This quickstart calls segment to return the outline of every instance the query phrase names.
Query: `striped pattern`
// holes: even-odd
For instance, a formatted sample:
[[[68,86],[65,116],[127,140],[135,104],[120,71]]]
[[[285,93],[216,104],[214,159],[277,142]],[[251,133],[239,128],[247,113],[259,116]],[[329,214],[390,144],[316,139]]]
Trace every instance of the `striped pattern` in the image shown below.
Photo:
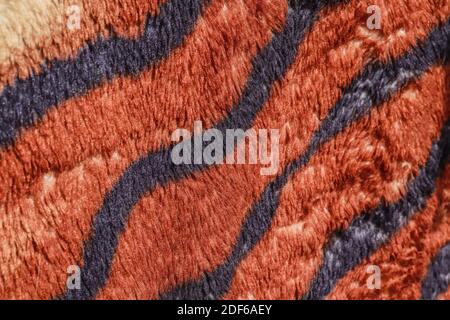
[[[433,144],[429,157],[425,166],[421,168],[417,177],[408,183],[407,191],[404,197],[398,201],[390,204],[381,203],[371,212],[364,213],[355,219],[346,230],[336,232],[325,251],[323,263],[314,279],[305,298],[321,298],[330,292],[336,280],[340,278],[384,243],[409,220],[411,216],[426,205],[427,199],[435,189],[434,183],[442,168],[448,160],[448,153],[450,149],[450,122],[444,126],[440,139]]]
[[[66,2],[43,3],[23,18],[11,2],[0,0],[5,9],[5,21],[18,25],[27,19],[40,30],[38,44],[19,34],[5,28],[0,41],[8,57],[0,56],[0,121],[0,298],[65,299],[412,299],[445,298],[448,287],[448,242],[450,238],[450,179],[448,162],[450,126],[448,67],[450,47],[450,6],[442,1],[403,0],[393,5],[380,1],[217,0],[113,1],[106,5],[79,1],[82,13],[81,29],[70,34],[58,18]],[[280,128],[280,167],[277,176],[260,176],[260,165],[217,166],[204,164],[174,165],[170,156],[174,146],[169,135],[177,128],[191,128],[195,120],[217,130]],[[383,13],[381,30],[366,29],[367,5],[379,5]],[[380,266],[382,283],[378,290],[365,287],[367,265]],[[72,291],[66,287],[68,265],[81,266],[81,289]],[[46,4],[48,16],[39,17]]]

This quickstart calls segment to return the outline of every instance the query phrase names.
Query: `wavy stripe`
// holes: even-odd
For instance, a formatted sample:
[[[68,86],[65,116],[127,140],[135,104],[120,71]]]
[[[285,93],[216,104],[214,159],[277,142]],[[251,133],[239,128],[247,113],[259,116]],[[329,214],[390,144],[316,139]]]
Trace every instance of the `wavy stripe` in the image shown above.
[[[67,260],[72,264],[82,260],[83,241],[89,237],[93,218],[102,205],[105,195],[128,167],[132,163],[147,153],[171,144],[170,132],[177,127],[176,123],[192,124],[200,117],[210,126],[219,121],[240,97],[251,70],[251,64],[256,54],[272,39],[272,31],[282,29],[287,11],[287,2],[276,5],[272,2],[251,1],[243,7],[241,0],[215,0],[206,8],[192,33],[187,36],[182,45],[171,53],[169,57],[135,77],[121,77],[92,90],[85,96],[68,101],[58,108],[49,112],[41,122],[23,132],[13,147],[2,152],[0,170],[0,198],[8,199],[8,207],[0,206],[0,216],[5,217],[7,212],[19,210],[21,223],[32,224],[33,228],[45,226],[46,222],[58,216],[55,227],[66,245],[61,247],[60,242],[47,238],[47,233],[35,232],[31,235],[24,230],[15,228],[18,220],[6,219],[0,238],[0,242],[14,242],[14,247],[27,248],[31,236],[39,245],[31,249],[30,256],[19,259],[23,263],[13,270],[7,270],[18,279],[15,283],[8,282],[2,298],[28,296],[47,298],[55,297],[65,291]],[[47,252],[51,252],[47,268],[39,272],[41,278],[51,274],[54,280],[37,292],[29,281],[31,271],[36,276],[38,266]],[[113,264],[108,286],[124,239],[122,234]],[[51,177],[52,181],[50,188],[44,190],[44,177]],[[62,200],[65,205],[55,212],[53,204],[55,199],[59,204]],[[211,50],[211,42],[222,44],[221,50]],[[29,149],[29,145],[34,145],[33,152],[20,153]],[[29,195],[35,199],[33,206],[27,199]],[[136,218],[136,210],[132,210],[132,219]],[[1,252],[0,261],[8,255]],[[180,63],[189,56],[188,63]],[[22,210],[24,204],[28,209]],[[20,233],[27,235],[21,238]]]
[[[450,121],[444,125],[440,139],[433,143],[428,160],[424,166],[420,169],[417,177],[408,183],[406,195],[398,201],[388,205],[383,201],[376,208],[365,213],[354,220],[346,230],[337,231],[331,238],[324,252],[323,262],[318,272],[311,283],[309,290],[304,299],[321,299],[331,291],[339,279],[373,253],[384,244],[402,227],[407,223],[412,216],[425,207],[428,199],[435,190],[435,183],[448,159],[450,151]]]
[[[42,66],[42,71],[25,79],[19,79],[12,85],[6,86],[0,96],[0,147],[5,147],[13,143],[20,130],[30,126],[45,115],[51,107],[71,98],[82,94],[106,81],[110,80],[117,76],[135,75],[142,71],[150,65],[168,56],[173,49],[182,44],[184,38],[193,28],[204,6],[209,0],[172,0],[160,6],[160,14],[156,16],[149,16],[143,33],[138,39],[128,39],[114,35],[109,38],[99,38],[94,42],[85,46],[73,59],[51,61]]]
[[[63,298],[70,299],[87,299],[95,297],[96,293],[106,282],[119,238],[125,227],[131,210],[144,194],[151,191],[157,186],[162,186],[171,181],[176,181],[210,166],[206,164],[192,165],[174,165],[171,159],[172,147],[151,153],[132,164],[106,196],[102,207],[94,218],[91,237],[84,244],[82,275],[82,288],[78,290],[67,291]],[[255,117],[269,97],[272,85],[283,77],[288,68],[294,60],[297,53],[298,46],[320,8],[329,3],[337,3],[337,0],[327,1],[319,0],[301,4],[294,0],[289,2],[289,7],[284,28],[281,32],[275,33],[271,41],[253,60],[251,73],[239,102],[235,105],[224,119],[214,127],[224,133],[226,129],[241,129],[245,130],[251,127]]]
[[[421,295],[421,284],[426,274],[429,265],[438,251],[450,238],[450,221],[443,212],[446,202],[444,195],[450,181],[450,166],[446,164],[435,184],[435,190],[427,200],[424,208],[416,212],[407,223],[384,244],[360,264],[356,266],[339,280],[330,293],[326,296],[326,300],[335,300],[344,299],[359,300],[364,299],[399,300],[419,299]],[[379,266],[381,270],[381,287],[375,290],[372,286],[368,285],[371,279],[370,275],[374,271],[371,266]],[[386,204],[397,201],[406,194],[408,182],[415,178],[417,173],[403,184],[401,196],[394,200],[385,200]],[[321,251],[319,260],[313,271],[317,272],[323,257]],[[431,144],[424,144],[428,159]],[[441,101],[437,103],[443,106],[442,95],[438,94],[436,98]],[[347,229],[348,223],[345,227],[335,228],[334,231]],[[439,137],[435,132],[433,142]],[[423,167],[427,161],[423,161],[419,168]],[[423,82],[428,75],[419,81]],[[444,68],[438,67],[442,72]],[[437,87],[429,87],[433,90]],[[439,129],[443,129],[441,124]]]
[[[195,281],[185,283],[168,292],[161,295],[161,299],[211,299],[220,298],[228,289],[233,278],[236,268],[258,242],[270,227],[278,206],[282,189],[288,181],[290,176],[306,165],[321,145],[330,140],[352,123],[368,113],[373,107],[386,101],[396,92],[421,74],[434,63],[447,60],[448,43],[450,28],[450,20],[445,25],[435,29],[429,35],[427,39],[396,60],[390,61],[385,64],[375,62],[366,66],[364,70],[344,91],[342,97],[331,110],[318,129],[313,135],[310,143],[305,152],[297,159],[289,164],[284,171],[265,188],[258,201],[254,203],[244,222],[236,243],[228,259],[214,270],[205,273],[203,277]]]
[[[448,243],[439,250],[429,267],[427,274],[425,278],[422,283],[422,299],[429,300],[436,299],[436,297],[442,293],[446,292],[449,286],[450,282],[450,243]]]

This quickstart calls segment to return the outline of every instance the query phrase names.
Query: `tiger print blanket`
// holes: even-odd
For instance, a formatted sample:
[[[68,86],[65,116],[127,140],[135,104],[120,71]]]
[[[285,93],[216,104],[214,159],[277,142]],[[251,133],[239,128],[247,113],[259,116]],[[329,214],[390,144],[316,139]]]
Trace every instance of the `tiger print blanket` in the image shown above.
[[[0,299],[449,299],[450,263],[450,105],[449,101],[450,3],[444,0],[77,0],[0,0]]]

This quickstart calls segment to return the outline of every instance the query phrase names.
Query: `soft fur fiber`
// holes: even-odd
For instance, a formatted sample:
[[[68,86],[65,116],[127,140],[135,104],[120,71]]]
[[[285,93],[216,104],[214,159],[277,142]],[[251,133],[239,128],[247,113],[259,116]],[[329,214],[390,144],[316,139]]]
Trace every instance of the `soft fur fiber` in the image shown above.
[[[450,299],[450,72],[450,3],[446,0],[160,0],[0,0],[0,299]],[[172,132],[178,128],[193,128],[194,121],[202,121],[204,128],[280,129],[279,170],[275,176],[260,175],[261,164],[219,165],[175,165],[171,160]],[[372,30],[366,25],[371,4],[381,8],[381,28]],[[68,266],[80,266],[80,289],[67,288]],[[76,5],[80,10],[80,28],[68,28],[68,7]],[[374,266],[380,268],[381,286],[374,288],[368,285]]]

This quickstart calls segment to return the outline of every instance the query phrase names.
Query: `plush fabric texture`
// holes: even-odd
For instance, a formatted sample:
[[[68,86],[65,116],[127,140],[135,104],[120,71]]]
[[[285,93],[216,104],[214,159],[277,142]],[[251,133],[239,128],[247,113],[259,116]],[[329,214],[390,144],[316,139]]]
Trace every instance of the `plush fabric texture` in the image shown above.
[[[0,0],[0,299],[450,299],[450,72],[450,3],[446,0],[181,0]],[[196,120],[223,133],[228,129],[279,129],[279,167],[276,175],[260,175],[263,164],[175,164],[170,157],[175,145],[170,136],[178,128],[192,129]],[[368,28],[369,5],[380,7],[380,28]],[[69,288],[70,266],[79,266],[79,288]],[[378,287],[370,285],[379,270]]]

